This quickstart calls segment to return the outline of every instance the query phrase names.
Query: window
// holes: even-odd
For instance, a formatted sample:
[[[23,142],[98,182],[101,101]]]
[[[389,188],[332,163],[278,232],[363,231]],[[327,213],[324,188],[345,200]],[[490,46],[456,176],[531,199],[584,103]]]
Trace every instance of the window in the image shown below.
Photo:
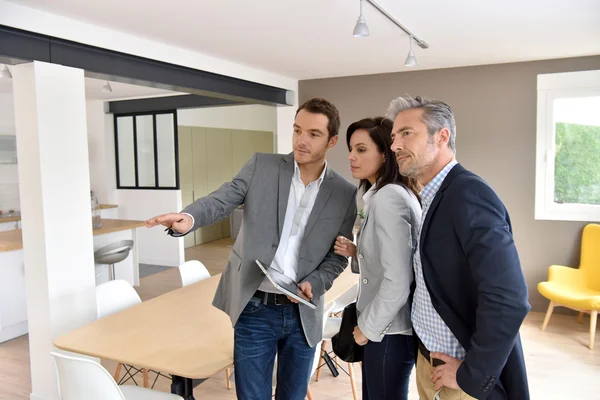
[[[568,73],[538,75],[537,141],[535,218],[545,220],[600,221],[600,70]]]
[[[178,157],[176,111],[167,112],[160,112],[125,114],[115,115],[115,142],[117,181],[117,189],[179,189]]]

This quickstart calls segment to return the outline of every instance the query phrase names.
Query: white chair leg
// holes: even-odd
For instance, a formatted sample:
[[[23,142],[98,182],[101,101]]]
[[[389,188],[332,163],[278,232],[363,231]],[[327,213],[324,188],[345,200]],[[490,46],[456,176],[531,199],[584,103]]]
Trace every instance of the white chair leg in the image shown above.
[[[584,312],[582,311],[580,311],[578,317],[578,323],[581,324],[583,323]]]
[[[555,304],[553,301],[551,301],[547,310],[547,311],[541,330],[543,331],[545,330],[552,314]]]
[[[594,310],[590,312],[590,343],[589,347],[592,351],[594,347],[595,334],[596,332],[596,327],[598,311]]]

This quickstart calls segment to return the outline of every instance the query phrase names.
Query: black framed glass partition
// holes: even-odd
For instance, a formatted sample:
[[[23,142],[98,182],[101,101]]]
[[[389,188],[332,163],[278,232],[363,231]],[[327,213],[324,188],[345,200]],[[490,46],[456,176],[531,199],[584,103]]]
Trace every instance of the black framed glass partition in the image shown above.
[[[115,138],[115,153],[117,180],[117,189],[166,189],[175,190],[179,189],[178,149],[177,138],[177,125],[176,110],[171,111],[145,112],[126,114],[115,114],[114,118]]]

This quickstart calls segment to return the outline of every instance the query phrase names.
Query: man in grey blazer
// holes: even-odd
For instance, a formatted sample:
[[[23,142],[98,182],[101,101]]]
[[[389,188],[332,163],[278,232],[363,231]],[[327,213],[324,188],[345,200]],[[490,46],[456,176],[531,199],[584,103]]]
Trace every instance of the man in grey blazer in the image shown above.
[[[239,206],[244,204],[242,228],[230,254],[212,304],[229,315],[234,327],[234,364],[237,395],[239,399],[266,400],[271,398],[273,367],[276,354],[278,359],[276,399],[300,400],[305,398],[315,353],[315,345],[321,341],[323,326],[323,296],[347,265],[347,258],[334,254],[333,247],[337,235],[351,237],[356,214],[356,188],[326,165],[326,153],[338,142],[339,114],[334,105],[323,99],[311,99],[299,107],[294,123],[293,152],[287,155],[255,153],[234,178],[209,195],[195,201],[181,212],[162,215],[147,221],[147,227],[162,225],[169,227],[172,234],[178,236],[225,219]],[[311,299],[318,307],[314,310],[280,293],[263,275],[255,260],[280,271],[298,283],[299,293]]]

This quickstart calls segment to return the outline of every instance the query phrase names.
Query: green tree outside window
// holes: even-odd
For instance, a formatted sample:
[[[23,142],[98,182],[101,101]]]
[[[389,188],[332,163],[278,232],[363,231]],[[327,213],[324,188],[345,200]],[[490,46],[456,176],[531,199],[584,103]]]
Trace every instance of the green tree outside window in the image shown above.
[[[600,205],[600,126],[583,125],[558,122],[555,127],[556,131],[555,141],[556,145],[555,168],[555,185],[554,202],[559,203],[571,203]]]

